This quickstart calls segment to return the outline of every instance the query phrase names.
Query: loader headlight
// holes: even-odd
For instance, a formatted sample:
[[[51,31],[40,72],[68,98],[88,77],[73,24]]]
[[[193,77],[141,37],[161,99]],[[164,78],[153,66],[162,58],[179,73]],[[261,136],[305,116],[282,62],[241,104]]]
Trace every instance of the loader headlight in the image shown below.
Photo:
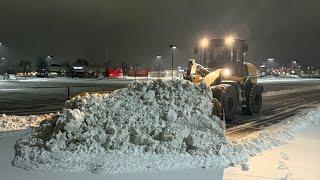
[[[231,70],[229,69],[223,69],[222,74],[224,77],[228,77],[231,76]]]

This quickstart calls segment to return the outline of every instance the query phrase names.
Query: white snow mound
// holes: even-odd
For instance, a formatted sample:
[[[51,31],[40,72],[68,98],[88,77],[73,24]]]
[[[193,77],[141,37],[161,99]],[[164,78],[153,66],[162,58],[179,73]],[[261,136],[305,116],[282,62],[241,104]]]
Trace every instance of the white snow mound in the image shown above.
[[[81,97],[79,96],[67,102],[64,111],[56,121],[51,121],[43,124],[39,133],[27,138],[18,141],[15,146],[16,155],[13,161],[13,165],[27,169],[49,169],[53,167],[60,170],[81,171],[86,170],[111,174],[166,170],[180,168],[222,166],[235,163],[227,158],[233,153],[230,146],[225,137],[224,123],[217,117],[213,115],[213,107],[211,90],[202,85],[196,85],[186,80],[172,80],[168,81],[154,80],[155,81],[134,82],[126,88],[120,89],[110,94],[87,94]]]

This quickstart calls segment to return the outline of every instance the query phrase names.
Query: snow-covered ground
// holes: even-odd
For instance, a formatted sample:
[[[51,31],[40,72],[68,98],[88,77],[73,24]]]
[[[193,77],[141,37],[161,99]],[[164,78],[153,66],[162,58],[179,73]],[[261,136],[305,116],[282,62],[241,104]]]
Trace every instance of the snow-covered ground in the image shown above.
[[[316,108],[310,111],[304,111],[297,115],[281,122],[245,136],[238,136],[229,137],[228,143],[221,134],[222,130],[216,118],[212,117],[212,109],[207,109],[203,107],[213,106],[207,98],[208,93],[201,88],[194,87],[184,82],[169,84],[157,82],[153,84],[132,84],[128,91],[119,89],[113,96],[90,95],[73,101],[66,106],[67,110],[62,116],[54,130],[59,133],[54,133],[49,143],[43,143],[35,139],[28,139],[21,141],[16,148],[18,158],[13,162],[17,166],[28,169],[60,170],[75,171],[88,171],[110,174],[119,174],[126,179],[130,176],[122,174],[133,174],[138,177],[136,173],[141,173],[145,176],[154,177],[148,173],[161,173],[160,177],[166,177],[169,173],[175,177],[182,172],[183,176],[187,173],[196,172],[200,174],[207,172],[198,169],[208,168],[217,172],[220,178],[224,167],[240,164],[243,171],[249,169],[250,175],[254,176],[256,170],[251,170],[252,163],[250,159],[258,154],[275,147],[294,141],[295,134],[305,128],[315,127],[319,126],[320,118],[320,108]],[[23,116],[9,116],[1,115],[0,120],[0,131],[23,129],[38,125],[41,120],[51,117]],[[270,96],[298,92],[307,90],[306,89],[284,90],[263,95]],[[5,152],[9,142],[12,145],[15,138],[1,137]],[[13,168],[6,165],[0,164],[9,171],[0,174],[10,177]],[[286,177],[291,178],[293,173],[281,171],[285,173],[278,176],[272,175],[272,177]],[[280,169],[287,169],[286,162],[282,161],[278,164]],[[149,119],[151,123],[139,122],[140,118]],[[288,159],[287,153],[281,153],[281,158]],[[82,141],[87,148],[79,148]],[[68,175],[74,177],[70,172],[63,172]],[[190,99],[192,94],[200,95]],[[186,103],[191,107],[180,106]],[[233,175],[235,171],[225,175]],[[68,152],[61,151],[65,148]],[[76,153],[71,152],[76,148]],[[8,158],[3,160],[8,163]],[[128,102],[134,102],[131,106]],[[34,172],[43,175],[42,172]],[[194,113],[188,114],[189,110]],[[39,150],[44,147],[45,151]],[[315,86],[310,88],[320,88]],[[113,151],[115,147],[118,151]]]
[[[310,128],[302,129],[298,131],[293,141],[287,144],[281,146],[275,147],[256,156],[251,158],[248,164],[249,168],[246,172],[240,167],[231,167],[224,170],[224,180],[259,180],[270,179],[293,180],[295,179],[300,180],[318,180],[320,176],[319,166],[320,158],[319,154],[320,150],[320,126]]]

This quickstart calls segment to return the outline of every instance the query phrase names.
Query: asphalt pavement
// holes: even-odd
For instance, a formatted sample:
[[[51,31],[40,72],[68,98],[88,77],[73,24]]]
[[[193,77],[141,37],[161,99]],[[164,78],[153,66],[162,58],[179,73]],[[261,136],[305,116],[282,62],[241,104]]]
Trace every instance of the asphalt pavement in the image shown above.
[[[75,95],[81,92],[100,91],[111,92],[115,90],[126,86],[134,80],[114,79],[105,80],[85,79],[35,79],[37,80],[15,81],[0,81],[0,114],[19,115],[42,114],[61,111],[68,96],[68,86],[70,91],[71,96]],[[282,95],[274,97],[270,97],[264,98],[264,105],[262,111],[265,116],[273,114],[275,112],[271,110],[284,106],[288,101],[290,105],[297,103],[300,105],[304,103],[309,103],[309,99],[316,99],[320,98],[320,94],[319,90],[314,92],[304,92],[293,95]],[[264,80],[260,81],[264,86],[265,92],[270,91],[274,91],[297,88],[320,85],[320,79],[308,80],[300,79],[302,80]],[[237,117],[243,120],[253,118],[251,117]],[[294,99],[295,95],[299,97],[299,99]]]

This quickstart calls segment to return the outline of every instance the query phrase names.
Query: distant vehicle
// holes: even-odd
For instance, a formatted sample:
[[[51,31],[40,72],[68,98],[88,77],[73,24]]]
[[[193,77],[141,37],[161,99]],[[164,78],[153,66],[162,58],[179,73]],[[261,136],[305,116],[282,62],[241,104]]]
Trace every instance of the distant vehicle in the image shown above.
[[[58,73],[56,72],[50,72],[49,75],[50,78],[53,78],[58,77]]]
[[[118,68],[109,68],[108,70],[107,68],[106,75],[107,77],[112,78],[118,78],[123,76],[123,72],[122,69]]]
[[[272,75],[277,77],[280,76],[280,70],[276,68],[272,69],[271,73]]]
[[[13,74],[5,74],[3,77],[4,80],[17,80],[16,76]]]
[[[3,80],[3,76],[1,74],[0,76],[0,80]]]

